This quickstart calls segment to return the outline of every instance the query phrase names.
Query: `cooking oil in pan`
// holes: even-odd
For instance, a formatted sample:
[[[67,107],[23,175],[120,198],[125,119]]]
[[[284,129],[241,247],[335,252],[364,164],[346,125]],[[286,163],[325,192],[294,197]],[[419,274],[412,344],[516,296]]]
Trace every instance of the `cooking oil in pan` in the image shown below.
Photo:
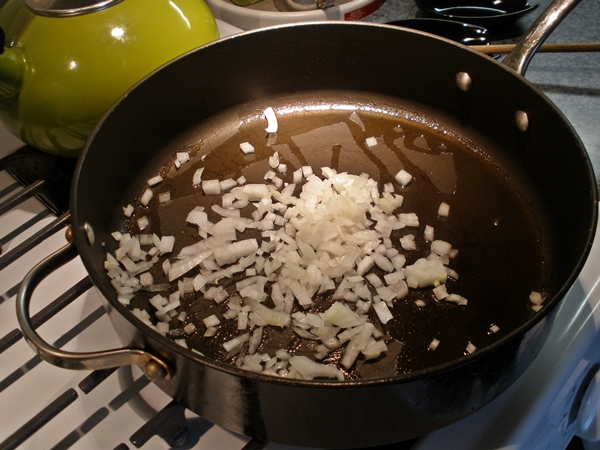
[[[425,368],[448,362],[485,347],[521,325],[534,314],[529,299],[531,291],[548,292],[540,220],[531,207],[534,202],[504,168],[467,139],[420,115],[395,106],[335,100],[331,102],[307,103],[297,102],[274,104],[278,123],[277,133],[267,134],[263,109],[249,106],[213,122],[202,125],[192,133],[193,142],[177,143],[177,150],[190,152],[191,162],[175,169],[172,154],[158,171],[167,177],[154,191],[154,198],[148,207],[137,206],[134,215],[123,224],[126,231],[176,236],[174,255],[182,248],[199,240],[197,228],[185,223],[186,215],[197,206],[204,206],[214,224],[220,218],[210,207],[220,204],[221,196],[204,195],[200,186],[193,187],[192,178],[197,168],[203,167],[203,180],[245,179],[247,183],[271,183],[263,178],[270,169],[269,160],[276,152],[287,171],[277,173],[284,184],[292,183],[294,170],[310,166],[318,176],[323,166],[357,175],[365,174],[377,181],[380,191],[390,182],[405,199],[396,213],[417,213],[419,226],[396,230],[391,234],[392,243],[406,256],[406,266],[430,254],[430,243],[424,236],[424,225],[434,227],[436,239],[448,241],[459,252],[448,265],[457,275],[447,277],[446,288],[468,299],[467,306],[436,300],[431,288],[411,289],[408,296],[392,303],[393,320],[383,325],[371,309],[369,317],[386,339],[388,351],[376,360],[364,361],[360,358],[352,368],[344,371],[347,378],[382,378]],[[218,304],[197,294],[188,294],[182,300],[182,309],[188,313],[183,323],[174,315],[170,330],[180,330],[191,321],[197,330],[185,338],[189,347],[218,360],[226,360],[229,356],[221,344],[239,334],[236,320],[223,320],[228,302]],[[280,347],[296,354],[311,355],[319,342],[301,338],[290,328],[266,327],[259,352],[273,355]],[[324,312],[333,302],[330,292],[315,296],[311,308],[302,308],[295,304],[294,311]],[[213,314],[222,319],[216,336],[204,337],[203,319]],[[408,233],[415,236],[416,250],[407,251],[399,247],[399,239]],[[154,311],[147,301],[151,294],[139,293],[130,306]],[[413,176],[412,181],[402,188],[394,177],[402,168]],[[236,282],[244,275],[218,281],[234,296]],[[323,363],[336,363],[344,352],[342,348],[329,353]],[[152,271],[156,285],[167,282],[159,264]],[[443,201],[450,206],[449,217],[438,216],[438,207]],[[255,152],[246,155],[239,149],[242,142],[252,143]],[[143,230],[138,229],[136,220],[142,216],[149,217],[149,225]],[[246,230],[238,239],[262,236],[258,230]],[[157,198],[164,192],[170,192],[171,201],[159,205]],[[241,211],[248,216],[256,207],[248,206]],[[268,298],[264,304],[272,308],[274,303]],[[432,342],[438,342],[434,351],[431,347]],[[181,339],[182,333],[170,333]],[[382,277],[381,269],[373,270]]]

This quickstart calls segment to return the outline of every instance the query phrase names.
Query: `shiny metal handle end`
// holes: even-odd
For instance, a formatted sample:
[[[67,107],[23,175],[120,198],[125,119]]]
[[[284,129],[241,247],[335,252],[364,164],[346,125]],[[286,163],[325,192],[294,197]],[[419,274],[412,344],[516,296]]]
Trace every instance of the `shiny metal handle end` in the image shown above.
[[[504,59],[503,64],[514,70],[521,75],[524,75],[531,59],[538,48],[562,21],[582,0],[554,0],[540,15],[525,34],[516,45],[513,51]]]

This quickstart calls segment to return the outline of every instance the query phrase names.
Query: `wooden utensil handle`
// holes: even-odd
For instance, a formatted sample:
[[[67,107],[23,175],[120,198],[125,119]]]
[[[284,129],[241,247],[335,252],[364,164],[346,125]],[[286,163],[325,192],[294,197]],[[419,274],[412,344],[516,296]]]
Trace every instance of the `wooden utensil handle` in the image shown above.
[[[537,52],[595,52],[600,51],[600,42],[594,42],[590,43],[561,43],[545,44],[541,45]],[[515,46],[514,44],[500,44],[496,45],[480,45],[470,46],[470,48],[477,50],[486,54],[502,54],[511,52]]]

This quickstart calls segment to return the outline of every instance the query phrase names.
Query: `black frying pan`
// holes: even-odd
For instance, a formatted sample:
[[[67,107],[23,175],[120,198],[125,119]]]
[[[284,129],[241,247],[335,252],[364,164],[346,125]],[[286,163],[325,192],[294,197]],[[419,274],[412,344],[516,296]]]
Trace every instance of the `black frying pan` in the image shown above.
[[[578,275],[588,254],[597,222],[597,186],[586,151],[570,125],[550,101],[514,70],[455,43],[420,33],[385,26],[350,23],[313,23],[257,30],[216,42],[175,60],[141,82],[116,104],[97,128],[80,159],[72,189],[71,208],[74,243],[32,272],[19,295],[18,316],[27,340],[34,343],[42,357],[64,368],[87,369],[136,363],[144,365],[147,375],[172,397],[209,420],[231,430],[264,440],[304,446],[355,447],[388,443],[423,435],[465,417],[498,396],[527,368],[544,343],[552,321],[552,313]],[[471,141],[520,184],[543,219],[542,237],[547,241],[551,293],[542,310],[479,351],[429,367],[372,380],[328,381],[297,381],[252,374],[185,350],[139,323],[125,307],[118,302],[103,269],[106,247],[124,199],[165,160],[166,154],[189,144],[196,130],[238,111],[270,106],[281,99],[319,95],[333,91],[334,97],[351,93],[367,99],[395,98],[402,106],[431,118]],[[126,349],[110,352],[76,355],[54,350],[34,333],[27,318],[28,297],[40,278],[59,261],[74,257],[78,251],[93,280],[106,299],[108,312]],[[513,55],[511,66],[523,72],[528,59]]]

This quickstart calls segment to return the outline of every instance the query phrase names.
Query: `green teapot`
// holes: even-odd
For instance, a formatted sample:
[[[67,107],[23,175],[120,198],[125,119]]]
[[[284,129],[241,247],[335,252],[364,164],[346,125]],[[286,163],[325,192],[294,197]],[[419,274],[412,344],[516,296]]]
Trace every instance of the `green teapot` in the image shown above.
[[[202,0],[7,0],[0,11],[0,103],[0,122],[11,132],[26,143],[38,149],[62,156],[77,157],[95,126],[116,100],[138,81],[155,69],[174,58],[220,37],[213,13]]]

